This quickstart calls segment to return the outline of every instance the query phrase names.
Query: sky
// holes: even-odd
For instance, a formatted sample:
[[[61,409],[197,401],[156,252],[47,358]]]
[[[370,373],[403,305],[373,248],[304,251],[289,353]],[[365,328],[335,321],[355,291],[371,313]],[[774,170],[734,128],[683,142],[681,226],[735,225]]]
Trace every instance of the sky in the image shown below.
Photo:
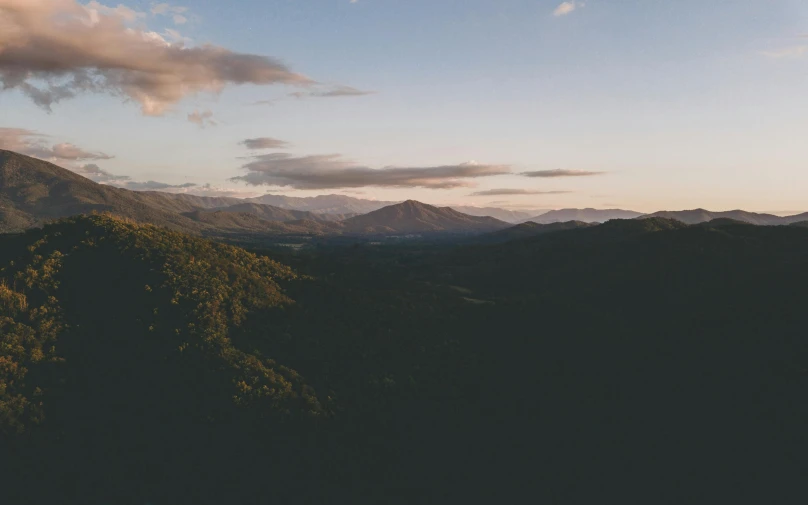
[[[186,0],[176,3],[144,1],[0,0],[0,147],[50,160],[99,182],[128,188],[229,196],[341,194],[383,200],[415,199],[428,203],[535,209],[578,207],[623,208],[646,212],[698,208],[788,212],[808,210],[808,3],[803,0],[593,0],[560,2],[555,0]]]

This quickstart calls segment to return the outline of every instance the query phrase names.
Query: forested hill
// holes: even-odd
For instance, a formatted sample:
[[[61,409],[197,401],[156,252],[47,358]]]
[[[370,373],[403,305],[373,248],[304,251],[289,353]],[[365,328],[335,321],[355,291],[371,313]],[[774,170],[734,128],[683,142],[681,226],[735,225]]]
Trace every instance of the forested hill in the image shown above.
[[[0,442],[20,457],[0,456],[4,478],[13,474],[7,465],[15,468],[16,481],[33,487],[8,503],[46,503],[45,496],[60,497],[59,503],[73,503],[68,490],[75,489],[86,495],[96,481],[98,495],[110,498],[132,470],[154,486],[170,474],[180,481],[189,477],[189,463],[208,454],[226,454],[244,447],[258,423],[283,424],[328,416],[328,408],[296,371],[233,343],[250,323],[251,313],[281,311],[292,303],[277,283],[296,278],[289,268],[243,250],[155,227],[104,216],[71,218],[18,236],[0,236]],[[34,474],[47,479],[49,485],[35,490]]]
[[[541,503],[791,503],[801,492],[807,467],[798,455],[808,452],[806,303],[808,279],[808,229],[754,226],[723,220],[693,227],[670,219],[622,220],[494,243],[436,243],[320,245],[298,251],[282,248],[251,252],[151,226],[101,215],[71,218],[20,235],[0,235],[0,484],[5,502],[26,505],[178,505],[355,503],[519,503],[526,495]]]

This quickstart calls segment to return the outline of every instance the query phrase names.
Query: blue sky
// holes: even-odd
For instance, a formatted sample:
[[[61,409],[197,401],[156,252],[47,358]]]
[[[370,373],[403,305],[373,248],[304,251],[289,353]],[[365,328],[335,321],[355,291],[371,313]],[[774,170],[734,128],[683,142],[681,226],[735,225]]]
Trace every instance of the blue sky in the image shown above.
[[[171,191],[315,194],[343,192],[387,200],[413,198],[430,203],[545,208],[572,207],[622,207],[644,211],[691,208],[768,210],[808,210],[803,202],[808,188],[808,94],[808,1],[749,0],[719,1],[591,0],[583,2],[487,0],[291,0],[235,1],[191,0],[162,7],[150,2],[130,1],[123,4],[140,15],[126,22],[130,29],[160,33],[167,42],[184,41],[186,49],[211,44],[234,52],[274,57],[317,84],[225,84],[220,93],[188,92],[155,115],[143,115],[141,103],[93,89],[53,104],[49,113],[17,87],[0,93],[0,127],[48,135],[47,143],[66,143],[115,157],[89,160],[106,172],[173,185],[194,183],[200,186]],[[415,175],[404,181],[370,186],[354,182],[343,188],[330,171],[358,170],[359,178],[370,169],[454,167],[463,174],[470,161],[493,169],[443,185],[421,186]],[[279,150],[250,151],[240,141],[268,136],[289,143]],[[283,186],[251,185],[230,179],[250,173],[244,164],[265,171],[250,181],[280,182]],[[307,174],[306,180],[266,173],[277,168],[281,158],[283,169]],[[468,196],[472,193],[498,189],[543,194]],[[191,113],[210,113],[213,124],[198,125],[188,120]],[[570,176],[526,177],[521,173],[553,171]],[[350,88],[354,96],[314,96]],[[15,2],[0,0],[0,13]],[[366,184],[382,180],[369,172]],[[0,34],[0,77],[4,64]],[[71,4],[74,0],[55,0],[49,4]],[[102,16],[114,14],[92,5]]]

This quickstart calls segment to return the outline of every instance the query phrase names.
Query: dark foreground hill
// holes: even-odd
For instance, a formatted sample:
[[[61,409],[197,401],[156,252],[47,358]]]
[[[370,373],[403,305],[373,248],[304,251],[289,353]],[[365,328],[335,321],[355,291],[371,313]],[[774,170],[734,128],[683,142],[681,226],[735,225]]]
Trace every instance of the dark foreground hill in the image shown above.
[[[613,221],[602,225],[538,235],[502,244],[376,246],[371,244],[257,254],[154,227],[101,216],[68,219],[24,234],[0,237],[0,480],[4,502],[19,504],[220,505],[224,503],[431,503],[450,504],[520,502],[526,496],[539,503],[793,503],[803,489],[808,441],[806,303],[808,230],[800,227],[764,227],[725,222],[699,227],[663,219]]]
[[[150,499],[136,490],[138,481],[172,494],[170,481],[217,480],[222,484],[233,476],[212,458],[238,454],[248,458],[255,441],[280,434],[288,422],[290,427],[328,414],[315,392],[297,372],[234,343],[254,312],[280,310],[292,303],[277,283],[296,276],[289,268],[245,251],[157,228],[102,216],[70,219],[21,236],[0,238],[0,433],[3,488],[10,503],[109,503],[145,503]],[[191,503],[204,487],[187,488],[188,495],[175,503]],[[258,423],[277,427],[259,436],[255,430]],[[204,458],[209,464],[194,470],[192,458]],[[45,478],[47,486],[35,486],[36,475]]]

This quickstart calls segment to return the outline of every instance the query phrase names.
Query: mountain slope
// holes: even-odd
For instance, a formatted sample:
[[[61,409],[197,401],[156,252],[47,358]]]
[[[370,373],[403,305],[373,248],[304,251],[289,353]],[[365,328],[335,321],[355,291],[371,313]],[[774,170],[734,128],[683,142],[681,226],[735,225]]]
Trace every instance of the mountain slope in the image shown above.
[[[346,215],[342,214],[315,213],[308,211],[301,211],[276,207],[271,205],[243,202],[218,208],[216,210],[227,212],[247,213],[269,221],[276,221],[283,222],[303,220],[320,221],[339,221],[353,216],[353,214]]]
[[[354,217],[343,221],[346,231],[352,233],[378,233],[382,234],[397,233],[417,233],[448,232],[459,233],[491,231],[508,227],[508,223],[489,217],[482,217],[472,216],[458,212],[448,207],[439,208],[410,200],[403,203],[394,205],[363,215]]]
[[[191,232],[199,232],[204,228],[181,215],[160,207],[161,196],[139,193],[98,184],[79,175],[50,163],[9,151],[0,150],[0,231],[16,231],[40,225],[47,220],[95,212],[109,212],[140,221]]]
[[[593,224],[580,221],[575,221],[541,224],[529,221],[512,227],[486,234],[478,238],[482,241],[491,242],[505,242],[527,238],[547,233],[590,227]]]
[[[308,211],[323,214],[365,214],[396,203],[355,198],[343,195],[321,195],[313,197],[292,197],[281,195],[264,195],[262,196],[248,199],[244,202],[272,205],[276,207],[293,210]]]
[[[198,210],[183,214],[184,216],[208,227],[208,234],[219,232],[236,233],[271,234],[314,234],[339,233],[342,228],[341,223],[334,221],[324,221],[308,219],[302,219],[291,221],[281,221],[264,219],[254,214],[245,212],[233,212],[226,210]]]
[[[303,421],[327,416],[312,389],[295,370],[241,347],[238,335],[259,314],[276,314],[292,304],[278,282],[292,282],[294,271],[245,250],[110,216],[76,216],[18,236],[0,236],[0,442],[6,450],[0,455],[4,493],[11,483],[7,464],[12,463],[20,479],[36,468],[53,483],[70,482],[85,493],[111,494],[110,489],[130,487],[121,503],[147,503],[153,501],[128,480],[163,482],[160,475],[171,475],[171,480],[199,481],[198,473],[187,464],[194,460],[209,460],[207,468],[225,476],[233,460],[227,456],[232,451],[251,451],[260,438],[269,437],[270,447],[273,431],[289,437],[291,428],[280,428],[285,419]],[[40,485],[39,489],[29,487],[25,497],[6,497],[12,504],[53,502],[40,496],[50,494]],[[68,498],[55,500],[61,503],[106,503],[115,499]],[[203,503],[203,497],[156,500],[158,503]],[[211,455],[232,461],[219,466]],[[266,336],[278,331],[261,325]]]
[[[521,222],[529,218],[532,214],[525,212],[508,210],[500,208],[490,207],[460,206],[451,206],[451,208],[457,211],[468,215],[481,217],[486,216],[492,217],[506,222],[515,223]]]
[[[568,209],[552,210],[528,220],[541,224],[545,224],[557,222],[579,221],[591,223],[594,222],[605,222],[614,219],[630,219],[638,217],[643,213],[628,210],[616,209],[601,209],[588,208],[584,209]]]
[[[757,225],[776,225],[788,223],[788,218],[781,217],[769,214],[760,214],[739,210],[720,212],[714,212],[699,208],[699,209],[679,211],[661,211],[642,216],[642,218],[655,217],[659,217],[678,220],[687,224],[698,224],[708,222],[716,219],[723,218],[735,220]]]

